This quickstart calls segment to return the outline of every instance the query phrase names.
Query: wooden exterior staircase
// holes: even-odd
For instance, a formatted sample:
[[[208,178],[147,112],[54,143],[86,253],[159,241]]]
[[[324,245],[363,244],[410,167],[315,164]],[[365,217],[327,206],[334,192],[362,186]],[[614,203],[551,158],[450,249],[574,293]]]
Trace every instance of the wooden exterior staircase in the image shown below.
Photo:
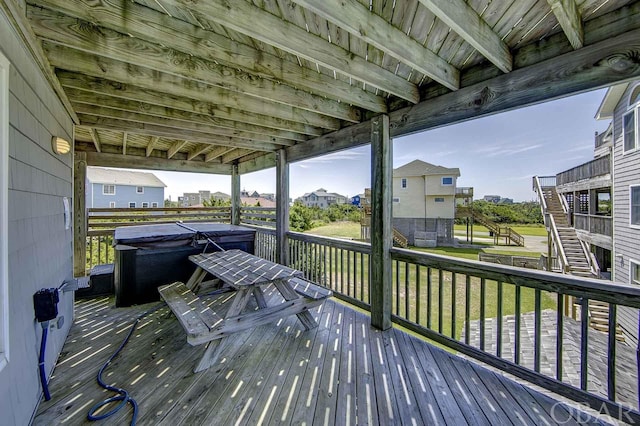
[[[400,232],[397,229],[393,228],[393,244],[396,246],[403,248],[407,248],[408,246],[408,239]]]
[[[485,215],[466,206],[456,206],[456,218],[463,218],[472,217],[473,220],[485,226],[492,234],[494,238],[494,242],[497,244],[500,239],[504,238],[508,245],[514,244],[518,246],[524,246],[524,237],[508,226],[502,226],[492,221]]]
[[[550,229],[546,221],[547,229],[554,240],[559,239],[557,243],[562,247],[568,264],[565,268],[565,272],[577,276],[589,278],[599,278],[598,268],[592,260],[585,245],[579,240],[575,228],[571,227],[568,221],[567,215],[555,186],[543,186],[538,194],[541,199],[541,204],[547,207],[543,213],[551,216],[557,230],[557,234]],[[602,332],[608,333],[609,313],[609,305],[606,303],[589,300],[589,319],[591,327]],[[624,335],[619,325],[616,324],[616,339],[624,342]]]

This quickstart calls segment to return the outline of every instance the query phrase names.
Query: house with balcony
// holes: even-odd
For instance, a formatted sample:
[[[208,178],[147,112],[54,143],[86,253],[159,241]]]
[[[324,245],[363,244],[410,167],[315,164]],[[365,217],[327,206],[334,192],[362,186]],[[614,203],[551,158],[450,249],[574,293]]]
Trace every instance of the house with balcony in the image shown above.
[[[86,203],[87,208],[155,208],[164,206],[164,190],[166,185],[152,173],[127,171],[94,167],[87,167]]]
[[[334,204],[344,204],[348,202],[348,198],[347,197],[337,193],[327,192],[327,190],[323,188],[320,188],[313,192],[307,193],[295,200],[300,202],[307,207],[318,207],[322,209],[325,209]]]
[[[637,368],[623,357],[615,338],[595,339],[584,318],[571,329],[580,342],[577,356],[565,350],[565,296],[598,301],[617,307],[640,308],[640,288],[613,282],[604,289],[601,280],[471,261],[393,247],[393,138],[640,78],[637,41],[640,36],[640,2],[623,0],[568,2],[471,2],[296,1],[285,6],[279,2],[173,1],[0,0],[0,413],[5,424],[83,424],[93,406],[103,415],[113,410],[100,402],[114,395],[96,384],[96,375],[135,326],[125,349],[105,368],[104,381],[126,389],[108,423],[171,424],[467,424],[593,424],[608,413],[622,421],[640,423],[637,389]],[[86,281],[87,262],[93,259],[86,217],[87,166],[206,173],[230,176],[231,208],[220,208],[228,225],[242,224],[241,176],[276,167],[275,228],[257,228],[255,255],[297,269],[298,278],[332,290],[336,298],[308,312],[319,325],[307,331],[295,314],[248,329],[227,340],[223,359],[213,367],[195,374],[192,366],[207,348],[191,345],[181,324],[168,308],[151,304],[116,308],[111,297],[75,301],[75,289]],[[367,144],[371,149],[371,244],[296,233],[288,230],[290,164]],[[297,293],[278,298],[270,289],[277,283],[265,284],[264,300],[252,292],[232,307],[227,291],[196,296],[232,315],[243,307],[261,309],[274,303],[299,305]],[[466,331],[472,321],[497,324],[495,335],[481,332],[476,342]],[[45,289],[51,311],[38,319],[34,295]],[[559,321],[551,331],[541,329],[541,318],[550,312]],[[507,334],[515,349],[504,351],[501,345]],[[193,309],[186,318],[210,311]]]

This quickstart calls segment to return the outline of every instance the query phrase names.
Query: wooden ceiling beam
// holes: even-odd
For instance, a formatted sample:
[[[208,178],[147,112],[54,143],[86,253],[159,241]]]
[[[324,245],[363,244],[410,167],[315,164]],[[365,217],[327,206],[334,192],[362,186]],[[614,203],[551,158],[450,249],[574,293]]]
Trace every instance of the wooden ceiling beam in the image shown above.
[[[231,151],[235,148],[223,147],[216,147],[214,148],[209,152],[205,155],[205,162],[210,162],[220,157],[226,153]]]
[[[170,159],[185,146],[188,142],[188,141],[184,140],[186,141],[178,141],[174,142],[167,152],[167,158]]]
[[[80,124],[98,129],[102,129],[120,131],[127,131],[133,133],[150,136],[155,136],[173,139],[185,139],[194,142],[230,146],[236,148],[240,147],[263,151],[276,151],[283,146],[274,144],[229,137],[182,129],[177,129],[151,124],[139,123],[131,121],[79,114]]]
[[[225,164],[230,163],[237,159],[255,152],[255,151],[250,150],[246,149],[235,149],[223,155],[222,156],[221,160],[223,164]]]
[[[211,150],[212,146],[207,144],[199,144],[196,148],[188,153],[187,158],[188,160],[192,160],[198,156],[206,152],[207,151]]]
[[[87,22],[78,22],[77,19],[39,8],[29,6],[27,11],[36,34],[42,39],[90,54],[97,54],[114,60],[180,76],[186,79],[196,81],[244,95],[305,110],[351,122],[359,122],[361,118],[360,110],[347,104],[328,99],[275,81],[254,76],[236,68],[227,67],[213,61],[196,57],[161,45],[134,38],[108,29],[91,25]]]
[[[357,0],[292,0],[297,3],[379,49],[452,90],[459,89],[459,71],[436,54],[419,43],[397,28],[389,24],[386,20],[375,14]]]
[[[509,48],[499,35],[495,33],[489,25],[463,0],[418,0],[422,4],[492,63],[505,73],[511,71],[513,67],[512,62],[512,58]]]
[[[575,0],[547,0],[554,14],[573,48],[576,49],[583,47],[584,43],[584,31],[581,16]]]
[[[245,161],[240,162],[238,165],[238,172],[241,174],[245,174],[274,167],[276,166],[276,153],[266,153],[265,155],[261,156]],[[370,130],[370,124],[369,127]]]
[[[328,41],[247,2],[234,2],[231,7],[226,1],[220,0],[194,3],[190,0],[164,0],[163,4],[180,8],[192,9],[194,13],[216,23],[293,54],[366,83],[372,86],[414,103],[419,101],[419,93],[416,85],[389,71]]]
[[[118,32],[155,43],[161,39],[163,45],[189,54],[218,62],[229,67],[243,69],[257,76],[282,82],[336,100],[375,112],[388,112],[385,98],[363,90],[359,87],[304,67],[269,53],[238,42],[178,19],[172,19],[165,14],[133,2],[123,3],[118,0],[103,0],[99,2],[89,2],[82,0],[40,0],[37,5],[90,22],[99,22],[100,25]]]
[[[157,170],[164,171],[168,170],[186,172],[208,173],[217,174],[230,175],[233,167],[229,164],[219,164],[207,163],[200,161],[177,160],[154,157],[137,156],[131,155],[124,156],[116,154],[90,152],[86,152],[87,160],[87,164],[91,166],[141,169],[150,170]]]
[[[142,113],[126,111],[76,102],[72,101],[76,113],[86,115],[125,120],[141,123],[145,123],[168,127],[175,129],[182,129],[213,134],[211,135],[234,137],[253,142],[262,142],[286,146],[291,146],[295,144],[295,141],[247,132],[233,130],[192,122],[161,117]]]
[[[133,84],[149,90],[158,90],[174,95],[222,105],[263,115],[270,115],[284,119],[308,124],[334,130],[340,128],[340,120],[320,114],[278,103],[243,95],[193,80],[188,80],[176,75],[161,72],[147,68],[87,53],[43,40],[43,47],[52,65],[58,68],[100,78],[104,78],[126,84]]]
[[[318,136],[324,134],[323,129],[303,123],[299,123],[265,115],[248,113],[244,111],[226,107],[205,101],[201,101],[142,88],[132,84],[125,84],[100,78],[78,74],[58,69],[57,75],[60,82],[66,91],[70,88],[96,95],[102,95],[139,103],[155,105],[182,111],[205,115],[212,121],[212,125],[235,128],[241,130],[271,134],[271,130],[260,131],[262,127],[281,131],[299,133],[303,135]],[[82,98],[83,102],[94,103],[95,99],[87,96]]]
[[[293,144],[293,141],[307,141],[309,137],[299,133],[246,124],[218,118],[214,116],[194,113],[138,101],[133,101],[72,88],[66,88],[67,97],[74,103],[105,107],[125,112],[140,113],[161,117],[212,126],[234,132],[233,136],[250,135],[254,138],[272,136],[278,139],[290,141],[282,144]]]
[[[99,137],[96,130],[92,128],[90,129],[89,129],[91,137],[92,140],[97,152],[101,152],[101,145]]]
[[[149,143],[146,148],[146,157],[149,157],[153,151],[155,146],[157,143],[159,139],[160,138],[156,136],[152,136],[150,139]]]

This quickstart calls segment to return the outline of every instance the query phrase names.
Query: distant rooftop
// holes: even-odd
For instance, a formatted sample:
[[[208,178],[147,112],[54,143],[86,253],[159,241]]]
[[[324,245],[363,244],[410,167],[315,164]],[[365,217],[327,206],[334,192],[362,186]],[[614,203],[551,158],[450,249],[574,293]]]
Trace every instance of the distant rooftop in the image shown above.
[[[430,175],[453,175],[457,177],[461,176],[459,168],[447,168],[442,166],[436,165],[419,160],[415,160],[393,170],[393,177],[406,177]]]
[[[142,172],[137,172],[121,170],[108,169],[93,167],[87,167],[87,178],[90,183],[97,183],[123,185],[136,186],[159,187],[167,187],[164,183],[152,173]]]

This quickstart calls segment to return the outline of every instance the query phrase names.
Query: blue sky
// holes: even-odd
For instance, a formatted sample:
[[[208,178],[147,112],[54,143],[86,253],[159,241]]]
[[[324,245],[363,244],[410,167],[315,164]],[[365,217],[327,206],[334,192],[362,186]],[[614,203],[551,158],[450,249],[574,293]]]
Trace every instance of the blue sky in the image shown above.
[[[519,201],[533,200],[535,196],[531,189],[531,177],[535,175],[552,175],[593,159],[594,131],[602,132],[606,129],[608,121],[595,121],[594,116],[606,90],[599,90],[567,98],[400,138],[394,140],[394,168],[417,159],[447,167],[458,167],[462,173],[457,186],[474,186],[475,199],[491,193]],[[370,185],[370,148],[369,145],[291,164],[290,169],[290,194],[292,199],[321,187],[329,191],[351,196],[361,192]],[[154,172],[167,186],[164,196],[174,200],[184,192],[203,190],[230,192],[230,178],[214,175],[168,172]],[[275,193],[275,168],[241,176],[241,187],[250,191]]]

